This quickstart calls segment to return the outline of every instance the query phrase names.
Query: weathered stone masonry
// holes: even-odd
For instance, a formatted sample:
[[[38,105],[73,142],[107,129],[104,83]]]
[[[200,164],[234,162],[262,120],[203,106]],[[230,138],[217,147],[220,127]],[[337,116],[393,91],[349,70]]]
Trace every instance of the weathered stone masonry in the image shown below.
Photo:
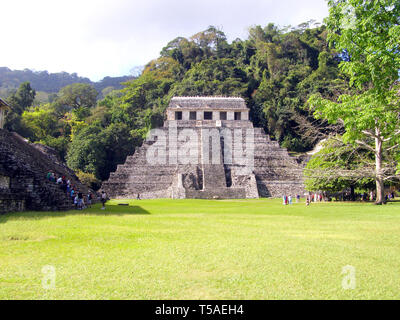
[[[58,160],[56,156],[51,154],[51,149],[46,146],[31,144],[15,133],[11,133],[0,128],[0,214],[10,212],[29,210],[68,210],[74,207],[70,198],[54,183],[47,180],[46,176],[49,171],[53,172],[58,176],[64,176],[70,179],[71,183],[79,188],[83,193],[87,194],[88,188],[80,183],[74,172]]]
[[[241,198],[280,197],[284,194],[289,195],[304,194],[304,188],[302,180],[302,165],[298,164],[295,158],[290,157],[286,149],[280,147],[278,143],[270,139],[261,128],[254,128],[252,123],[249,119],[249,110],[242,98],[198,97],[176,97],[171,99],[164,126],[149,136],[141,147],[136,149],[133,155],[128,157],[124,165],[119,165],[116,171],[110,175],[110,179],[103,184],[103,188],[111,198],[136,198],[138,194],[143,198],[202,198],[206,199],[221,198]],[[224,147],[219,155],[223,159],[221,163],[215,164],[211,162],[205,163],[204,159],[206,155],[203,143],[203,136],[207,131],[218,132],[217,143],[223,147],[230,146],[232,155],[236,153],[238,146],[227,139],[226,130],[233,132],[233,136],[237,135],[240,147],[247,156],[246,144],[248,139],[246,133],[251,132],[254,140],[254,161],[250,171],[243,171],[247,166],[234,161],[226,161]],[[190,149],[194,152],[194,161],[184,164],[179,159],[170,159],[171,148],[179,148],[185,143],[189,144]],[[155,143],[166,146],[165,153],[166,163],[150,163],[146,157]],[[178,145],[171,144],[171,135],[179,137],[188,129],[195,132],[199,139],[199,143],[178,140]],[[177,150],[172,150],[173,155],[177,154]]]

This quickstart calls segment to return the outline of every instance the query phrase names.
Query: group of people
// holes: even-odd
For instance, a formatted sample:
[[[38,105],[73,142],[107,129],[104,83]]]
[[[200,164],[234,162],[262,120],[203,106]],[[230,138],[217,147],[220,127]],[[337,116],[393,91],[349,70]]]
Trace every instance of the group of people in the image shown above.
[[[73,201],[76,209],[81,210],[87,208],[87,207],[90,208],[92,204],[92,195],[90,191],[88,193],[85,198],[82,192],[71,190],[71,198],[73,198]],[[86,201],[85,203],[85,199],[86,197]]]
[[[284,195],[283,198],[283,205],[291,205],[293,203],[293,199],[291,195],[287,196],[288,195]],[[300,195],[296,195],[296,202],[297,204],[300,200]]]
[[[388,201],[394,200],[396,195],[394,191],[392,191],[385,194],[385,199],[386,203]],[[369,197],[370,202],[375,200],[375,193],[372,191],[371,190]],[[367,200],[368,195],[364,193],[362,194],[361,195],[361,200],[363,201]]]
[[[312,202],[332,201],[332,196],[338,201],[375,201],[376,195],[374,191],[359,193],[352,193],[348,191],[344,193],[330,194],[324,192],[322,193],[309,193],[306,197],[306,205],[308,205]],[[385,201],[395,200],[396,193],[392,191],[385,194]]]
[[[391,193],[386,194],[385,199],[386,201],[390,200],[394,200],[395,198],[395,192],[391,191],[393,192],[389,192]]]
[[[370,201],[372,202],[376,200],[376,195],[375,191],[372,190],[368,192],[351,192],[351,190],[347,190],[346,192],[328,193],[324,193],[324,199],[331,202],[333,197],[337,201]],[[394,200],[396,195],[396,192],[392,190],[393,191],[385,192],[384,199],[385,197],[385,202],[392,200]]]
[[[311,202],[321,202],[324,200],[324,196],[320,193],[311,193],[306,196],[306,203],[307,207]],[[283,195],[282,199],[283,201],[282,205],[289,205],[293,204],[293,198],[291,195],[287,196],[288,195]],[[301,197],[298,193],[295,197],[296,201],[296,203],[299,203]]]
[[[71,199],[74,204],[76,209],[81,210],[87,207],[91,208],[93,198],[92,193],[89,191],[85,197],[73,184],[72,185],[69,179],[64,176],[60,176],[57,178],[54,172],[47,172],[47,179],[52,182],[56,183]]]
[[[311,193],[306,196],[306,204],[307,206],[310,205],[311,202],[320,202],[324,201],[325,198],[324,198],[323,194],[319,193]]]

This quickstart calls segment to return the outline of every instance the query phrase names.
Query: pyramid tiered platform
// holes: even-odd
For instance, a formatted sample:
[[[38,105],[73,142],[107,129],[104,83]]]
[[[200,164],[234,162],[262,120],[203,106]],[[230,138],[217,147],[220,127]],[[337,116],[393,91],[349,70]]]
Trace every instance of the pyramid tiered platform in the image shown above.
[[[302,177],[302,165],[289,155],[286,149],[280,147],[278,143],[270,139],[261,128],[254,128],[248,117],[249,110],[242,98],[203,97],[176,97],[171,99],[164,127],[152,131],[142,146],[110,175],[109,180],[103,184],[103,188],[111,198],[182,198],[220,199],[274,197],[285,195],[304,195],[304,188]]]

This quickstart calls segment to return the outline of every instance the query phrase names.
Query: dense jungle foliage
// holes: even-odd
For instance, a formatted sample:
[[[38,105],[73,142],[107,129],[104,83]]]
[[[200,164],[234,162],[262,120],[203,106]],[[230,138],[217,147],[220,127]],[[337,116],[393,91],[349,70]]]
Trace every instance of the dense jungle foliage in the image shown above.
[[[123,163],[127,155],[133,153],[136,146],[140,145],[149,129],[162,125],[166,108],[172,96],[203,95],[239,96],[245,99],[255,126],[263,127],[268,134],[283,146],[294,152],[302,152],[312,149],[318,139],[313,129],[323,127],[323,122],[315,120],[305,106],[310,95],[316,92],[329,99],[346,90],[346,81],[340,73],[338,64],[344,57],[327,46],[327,32],[325,27],[309,22],[294,28],[279,28],[273,24],[252,27],[246,40],[237,39],[230,43],[223,32],[212,26],[188,38],[179,37],[169,42],[162,50],[159,57],[146,65],[140,77],[124,83],[124,89],[111,91],[101,100],[97,99],[98,93],[91,83],[75,83],[62,88],[48,103],[32,106],[36,95],[35,88],[28,82],[23,83],[18,90],[7,98],[13,109],[7,116],[6,128],[17,132],[31,141],[45,144],[56,149],[61,157],[71,168],[94,175],[97,179],[106,180],[119,163]]]

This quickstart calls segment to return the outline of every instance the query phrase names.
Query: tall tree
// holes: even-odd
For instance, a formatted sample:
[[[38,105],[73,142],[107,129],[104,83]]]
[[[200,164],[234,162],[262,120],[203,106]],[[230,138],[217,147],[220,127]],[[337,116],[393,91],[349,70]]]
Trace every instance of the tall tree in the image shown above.
[[[83,83],[75,83],[65,87],[60,90],[58,98],[55,103],[59,105],[58,109],[71,110],[76,114],[79,119],[82,119],[90,114],[90,108],[96,107],[98,93],[92,85]]]
[[[11,111],[7,115],[5,124],[5,128],[11,131],[14,131],[25,136],[26,132],[21,124],[21,115],[27,108],[31,106],[34,100],[36,95],[36,91],[32,88],[29,82],[25,82],[21,83],[17,91],[12,94],[8,99],[8,101],[11,107]]]
[[[12,106],[12,110],[19,115],[21,115],[27,108],[31,106],[35,98],[36,94],[35,90],[33,89],[32,88],[29,82],[24,82],[19,86],[18,90],[14,91],[8,99],[9,104]]]
[[[392,172],[392,168],[385,168],[384,154],[399,148],[400,126],[400,105],[398,80],[400,67],[400,2],[396,0],[376,0],[372,1],[358,0],[329,0],[329,16],[326,20],[327,27],[329,32],[328,39],[331,45],[335,47],[343,59],[339,66],[348,77],[353,88],[353,93],[340,95],[336,101],[331,101],[318,96],[312,96],[309,101],[314,110],[314,115],[318,118],[324,118],[332,122],[342,122],[346,131],[343,136],[345,142],[360,145],[373,152],[375,159],[375,177],[377,198],[376,203],[380,204],[384,203],[384,181],[393,177],[393,173],[386,176],[386,172]]]

